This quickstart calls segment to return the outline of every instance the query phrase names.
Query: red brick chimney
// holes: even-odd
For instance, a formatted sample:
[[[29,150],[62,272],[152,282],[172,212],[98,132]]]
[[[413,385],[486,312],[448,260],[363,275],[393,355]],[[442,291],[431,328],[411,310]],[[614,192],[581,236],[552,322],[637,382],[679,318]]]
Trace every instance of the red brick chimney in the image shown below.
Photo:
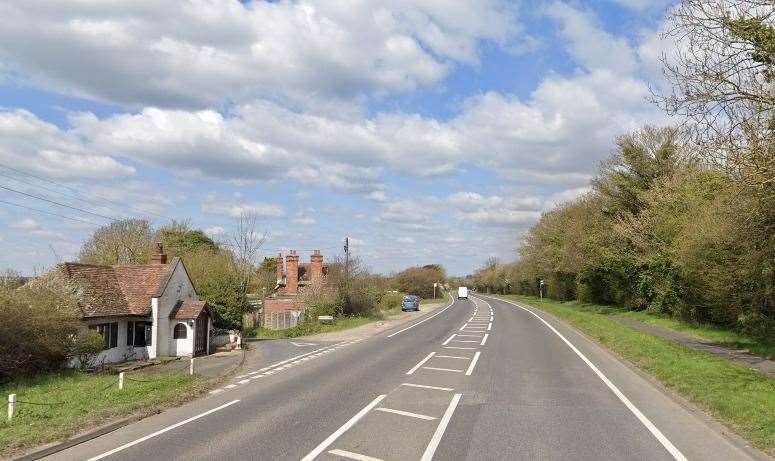
[[[161,242],[157,242],[156,245],[155,252],[151,258],[151,264],[167,264],[167,255],[163,251],[163,246]]]
[[[314,250],[314,251],[310,258],[310,279],[313,284],[318,284],[322,283],[322,273],[323,257],[319,250]]]
[[[283,258],[281,253],[278,253],[277,257],[275,258],[276,274],[276,279],[277,283],[281,283],[283,276]]]
[[[286,257],[286,278],[285,293],[292,294],[296,294],[298,291],[298,270],[299,256],[297,255],[295,250],[290,250],[289,254]]]

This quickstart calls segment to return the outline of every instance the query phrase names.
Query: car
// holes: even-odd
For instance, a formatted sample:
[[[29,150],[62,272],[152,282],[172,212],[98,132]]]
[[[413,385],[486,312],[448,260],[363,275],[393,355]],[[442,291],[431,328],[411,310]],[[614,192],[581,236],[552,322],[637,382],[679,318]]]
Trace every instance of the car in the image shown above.
[[[402,311],[408,311],[410,310],[419,311],[419,297],[412,295],[405,295],[402,301],[401,306]]]

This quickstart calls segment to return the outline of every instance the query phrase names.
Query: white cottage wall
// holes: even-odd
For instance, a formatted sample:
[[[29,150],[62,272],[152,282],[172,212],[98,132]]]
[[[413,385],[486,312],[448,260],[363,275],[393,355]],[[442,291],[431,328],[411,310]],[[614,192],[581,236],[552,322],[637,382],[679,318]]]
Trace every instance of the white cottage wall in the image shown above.
[[[173,330],[174,326],[178,321],[170,321],[169,316],[179,301],[198,299],[194,288],[182,263],[178,263],[174,269],[172,274],[161,297],[157,298],[158,309],[158,313],[155,318],[154,325],[160,333],[157,352],[159,356],[173,356],[190,355],[194,347],[190,346],[188,354],[179,352],[181,345],[177,343],[178,340],[173,339]],[[193,346],[193,332],[189,330],[187,339],[191,340]]]

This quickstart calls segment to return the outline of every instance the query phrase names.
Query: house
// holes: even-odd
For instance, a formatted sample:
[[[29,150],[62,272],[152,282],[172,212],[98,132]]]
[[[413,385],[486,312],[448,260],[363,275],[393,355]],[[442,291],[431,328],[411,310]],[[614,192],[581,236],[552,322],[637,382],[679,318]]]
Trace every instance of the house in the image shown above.
[[[150,264],[127,266],[112,266],[71,263],[57,264],[55,275],[71,283],[77,289],[78,303],[83,316],[83,328],[98,331],[104,338],[104,349],[97,358],[96,362],[114,362],[170,356],[196,356],[208,353],[213,316],[207,302],[199,299],[183,262],[177,257],[168,262],[160,242]]]
[[[275,259],[275,263],[277,283],[273,291],[263,301],[263,325],[268,328],[280,328],[294,325],[298,317],[294,319],[291,314],[298,311],[297,296],[311,285],[322,285],[324,276],[328,268],[323,263],[323,256],[319,250],[314,250],[308,263],[299,263],[299,256],[295,250],[290,250],[285,259],[285,267],[283,267],[283,257],[280,253]]]

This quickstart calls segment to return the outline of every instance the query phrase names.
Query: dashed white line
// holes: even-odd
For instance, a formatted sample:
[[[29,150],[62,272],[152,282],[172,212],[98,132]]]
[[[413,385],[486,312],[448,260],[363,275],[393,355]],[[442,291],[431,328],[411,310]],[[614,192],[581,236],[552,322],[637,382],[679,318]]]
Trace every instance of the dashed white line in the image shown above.
[[[358,461],[383,461],[380,459],[365,455],[338,449],[334,449],[329,451],[328,453],[338,456],[351,459]]]
[[[437,355],[434,357],[438,358],[442,358],[459,359],[469,360],[472,358],[468,357],[457,356],[445,355]]]
[[[481,352],[477,351],[474,356],[465,374],[467,376],[471,376],[472,373],[476,365],[478,360],[481,353]]]
[[[425,385],[409,383],[403,383],[400,385],[404,386],[428,389],[446,391],[451,391],[455,390],[452,388],[441,387]]]
[[[430,442],[422,456],[421,461],[431,461],[438,446],[443,436],[447,426],[461,398],[462,394],[458,393],[453,395],[453,397],[438,426]]]
[[[488,338],[489,334],[485,334],[481,341],[480,345],[484,346]]]
[[[374,410],[384,412],[391,413],[414,418],[426,420],[433,420],[437,419],[436,417],[415,413],[394,409],[383,407],[381,407]]]
[[[138,444],[188,423],[196,420],[237,403],[241,400],[234,400],[225,404],[184,420],[169,426],[133,441],[125,444],[106,452],[91,458],[87,461],[95,461],[119,452],[125,449]]]
[[[455,372],[461,372],[464,370],[451,369],[447,368],[431,367],[421,367],[424,369],[440,371]]]
[[[476,350],[476,348],[474,347],[469,347],[451,346],[443,346],[444,348],[449,349],[469,350]]]
[[[491,331],[492,327],[492,322],[491,322],[488,324],[487,331]]]
[[[387,396],[383,394],[377,397],[332,434],[321,443],[300,461],[311,461],[321,453],[339,437],[353,426],[366,414]]]
[[[442,343],[444,345],[446,345],[455,338],[456,335],[454,334],[452,334],[447,340]]]
[[[411,369],[405,374],[410,375],[412,374],[429,360],[436,354],[436,352],[432,352],[429,354]]]

